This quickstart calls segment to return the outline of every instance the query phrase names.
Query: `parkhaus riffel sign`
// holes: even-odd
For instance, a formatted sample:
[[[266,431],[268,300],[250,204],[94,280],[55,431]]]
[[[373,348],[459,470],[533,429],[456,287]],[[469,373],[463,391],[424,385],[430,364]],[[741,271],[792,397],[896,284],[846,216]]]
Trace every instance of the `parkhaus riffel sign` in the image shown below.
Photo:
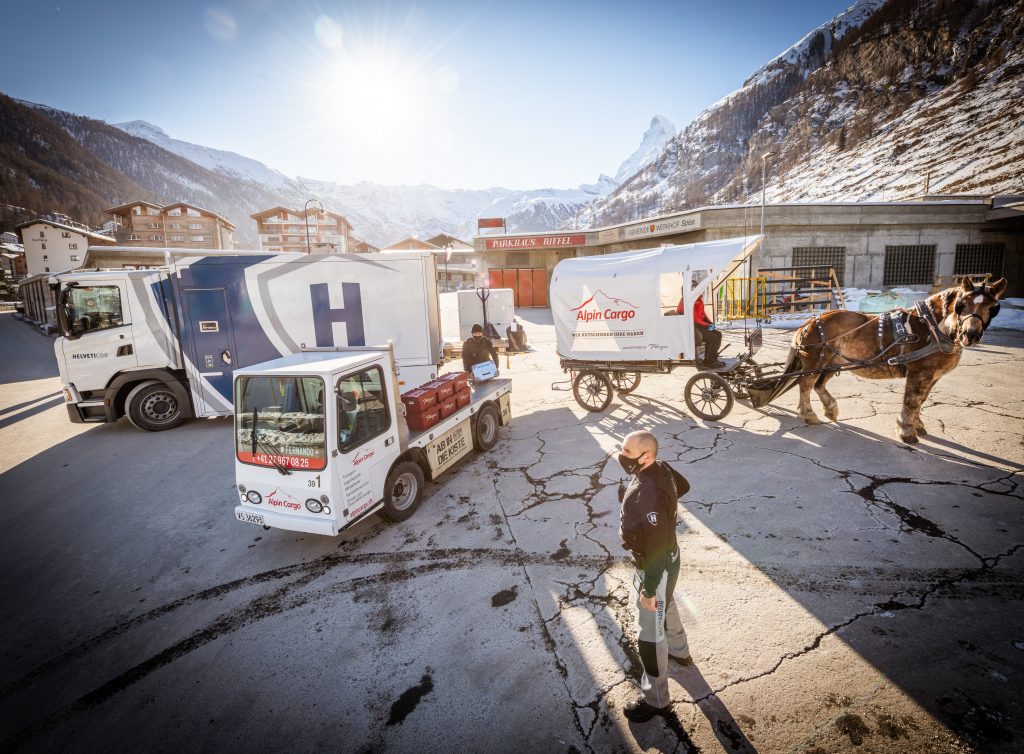
[[[566,234],[564,235],[550,235],[527,237],[511,237],[487,239],[485,243],[485,250],[522,250],[580,246],[586,245],[586,234]]]

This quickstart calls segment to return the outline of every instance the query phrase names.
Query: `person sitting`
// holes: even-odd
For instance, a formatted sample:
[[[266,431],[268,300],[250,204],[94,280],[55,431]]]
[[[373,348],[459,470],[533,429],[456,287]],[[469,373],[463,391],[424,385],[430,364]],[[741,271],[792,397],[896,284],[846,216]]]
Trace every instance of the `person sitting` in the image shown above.
[[[484,336],[483,327],[479,324],[474,324],[471,329],[471,337],[464,342],[462,349],[462,355],[464,371],[470,372],[474,365],[486,362],[491,358],[494,362],[496,370],[499,366],[499,359],[497,351],[491,341]]]
[[[695,333],[695,348],[702,340],[705,345],[705,350],[703,362],[698,361],[696,366],[706,369],[717,369],[725,366],[724,362],[717,360],[722,338],[721,332],[716,329],[714,323],[707,315],[702,296],[698,296],[694,304],[693,318]],[[675,314],[680,315],[684,314],[684,299],[680,298]]]

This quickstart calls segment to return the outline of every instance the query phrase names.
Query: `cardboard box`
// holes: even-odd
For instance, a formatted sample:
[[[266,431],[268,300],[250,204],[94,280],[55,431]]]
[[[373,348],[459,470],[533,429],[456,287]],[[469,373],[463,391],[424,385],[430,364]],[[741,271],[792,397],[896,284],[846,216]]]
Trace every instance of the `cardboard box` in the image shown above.
[[[401,398],[402,402],[406,407],[407,411],[422,413],[437,405],[437,394],[436,390],[426,388],[417,388],[402,394]]]
[[[434,406],[422,412],[407,412],[406,420],[410,430],[414,432],[422,432],[434,426],[440,421],[441,417],[440,407]]]
[[[440,416],[441,419],[447,418],[456,412],[458,408],[457,400],[454,394],[440,403],[439,402]]]
[[[460,409],[470,404],[471,400],[471,393],[469,389],[456,392],[455,396],[457,403],[457,408]]]

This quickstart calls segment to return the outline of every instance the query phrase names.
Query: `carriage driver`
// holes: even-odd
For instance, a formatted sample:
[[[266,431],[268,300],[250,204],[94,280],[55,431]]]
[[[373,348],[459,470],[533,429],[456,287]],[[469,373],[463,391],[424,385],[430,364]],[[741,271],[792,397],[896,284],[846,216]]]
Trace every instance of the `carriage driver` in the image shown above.
[[[705,346],[704,362],[697,362],[698,367],[706,369],[717,369],[726,365],[717,359],[723,335],[715,327],[713,322],[706,313],[702,296],[696,299],[694,305],[693,320],[695,332],[695,347],[699,345],[703,339]],[[695,288],[706,274],[699,271],[694,273],[691,288]],[[676,315],[684,315],[684,300],[681,296],[676,308]]]

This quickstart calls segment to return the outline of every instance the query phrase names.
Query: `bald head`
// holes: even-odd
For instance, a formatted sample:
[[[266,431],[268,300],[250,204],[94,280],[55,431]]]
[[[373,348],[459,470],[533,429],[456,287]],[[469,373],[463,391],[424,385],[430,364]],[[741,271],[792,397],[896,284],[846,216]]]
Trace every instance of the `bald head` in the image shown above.
[[[658,451],[658,443],[656,437],[650,432],[643,430],[639,430],[629,433],[625,438],[622,445],[622,449],[625,454],[632,458],[636,458],[647,452],[642,463],[645,468],[656,460]]]

